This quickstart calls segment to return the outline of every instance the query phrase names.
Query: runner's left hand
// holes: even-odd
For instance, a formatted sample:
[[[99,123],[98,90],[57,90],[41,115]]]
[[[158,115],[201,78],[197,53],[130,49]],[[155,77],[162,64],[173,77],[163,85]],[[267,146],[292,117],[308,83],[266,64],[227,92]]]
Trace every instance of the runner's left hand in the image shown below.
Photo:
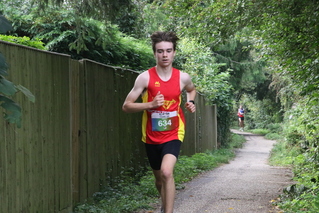
[[[194,113],[196,110],[195,104],[194,104],[191,102],[186,102],[185,105],[185,107],[189,112]]]

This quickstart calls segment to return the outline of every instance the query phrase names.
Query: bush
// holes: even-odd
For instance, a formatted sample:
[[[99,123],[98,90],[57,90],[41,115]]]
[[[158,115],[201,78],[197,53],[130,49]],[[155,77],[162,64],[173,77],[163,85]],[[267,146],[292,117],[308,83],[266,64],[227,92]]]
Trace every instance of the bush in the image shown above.
[[[282,124],[280,123],[271,123],[267,125],[266,124],[266,129],[270,130],[271,133],[281,133],[283,131]]]
[[[143,41],[138,40],[124,34],[119,31],[118,26],[105,21],[104,22],[83,16],[78,16],[77,11],[73,9],[64,7],[57,8],[51,7],[46,8],[45,14],[41,14],[38,10],[33,10],[31,5],[25,5],[26,10],[10,10],[10,6],[3,11],[13,24],[13,30],[10,31],[11,35],[17,35],[21,37],[26,36],[30,37],[35,41],[42,41],[47,50],[69,55],[74,59],[78,60],[86,58],[106,64],[114,66],[119,66],[138,71],[143,71],[156,63],[150,45]]]
[[[279,128],[278,130],[279,132],[280,128],[278,123],[282,122],[283,117],[280,103],[277,103],[270,99],[256,100],[257,99],[253,95],[249,95],[245,94],[246,95],[243,95],[239,102],[243,105],[246,111],[245,120],[245,126],[250,128],[251,129],[275,129]],[[234,110],[237,111],[238,106],[234,106]]]
[[[265,136],[266,139],[271,140],[277,140],[283,137],[277,133],[267,133]]]
[[[269,130],[265,129],[255,129],[251,130],[252,133],[260,135],[265,135],[269,133]]]
[[[275,145],[274,150],[273,148],[270,163],[277,165],[291,165],[293,168],[295,184],[284,189],[284,194],[282,194],[278,206],[286,212],[319,212],[319,198],[318,194],[319,172],[318,168],[319,162],[318,148],[319,122],[318,118],[319,110],[317,102],[312,102],[307,98],[299,100],[290,111],[286,112],[285,121],[283,127],[283,134],[285,138]]]
[[[30,38],[25,36],[21,37],[11,36],[4,35],[0,35],[0,40],[1,40],[9,42],[26,46],[32,47],[37,49],[46,50],[46,47],[45,49],[44,44],[40,39],[30,40]]]

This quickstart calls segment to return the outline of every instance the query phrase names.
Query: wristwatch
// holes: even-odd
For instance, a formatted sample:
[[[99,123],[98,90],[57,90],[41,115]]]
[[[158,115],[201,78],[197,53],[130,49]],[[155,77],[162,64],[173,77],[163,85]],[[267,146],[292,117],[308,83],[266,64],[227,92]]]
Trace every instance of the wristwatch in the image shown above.
[[[194,100],[190,100],[187,102],[190,102],[194,104],[195,106],[195,104]]]

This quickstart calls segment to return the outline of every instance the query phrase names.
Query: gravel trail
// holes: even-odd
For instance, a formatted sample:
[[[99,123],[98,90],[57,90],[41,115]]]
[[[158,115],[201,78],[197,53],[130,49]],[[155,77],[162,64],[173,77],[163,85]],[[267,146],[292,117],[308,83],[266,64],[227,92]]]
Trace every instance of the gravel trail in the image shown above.
[[[213,170],[200,175],[190,182],[185,184],[185,189],[178,191],[175,200],[174,213],[259,213],[280,212],[276,207],[271,204],[271,201],[277,199],[282,190],[286,186],[292,184],[292,175],[291,170],[287,168],[270,166],[268,162],[269,155],[275,141],[267,140],[262,136],[255,135],[248,133],[232,130],[233,132],[244,135],[247,141],[242,148],[236,151],[236,157],[228,164],[223,165]],[[159,212],[159,209],[155,211],[153,212]]]

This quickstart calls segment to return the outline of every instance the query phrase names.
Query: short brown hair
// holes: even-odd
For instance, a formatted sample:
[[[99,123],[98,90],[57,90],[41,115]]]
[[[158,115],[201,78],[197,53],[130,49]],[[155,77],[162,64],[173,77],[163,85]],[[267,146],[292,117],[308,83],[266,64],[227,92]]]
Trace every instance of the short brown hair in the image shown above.
[[[179,39],[175,33],[176,32],[166,32],[156,31],[158,32],[154,32],[151,36],[153,52],[155,53],[156,49],[156,44],[163,41],[170,42],[174,43],[173,44],[173,48],[175,52],[176,48],[177,42]]]

